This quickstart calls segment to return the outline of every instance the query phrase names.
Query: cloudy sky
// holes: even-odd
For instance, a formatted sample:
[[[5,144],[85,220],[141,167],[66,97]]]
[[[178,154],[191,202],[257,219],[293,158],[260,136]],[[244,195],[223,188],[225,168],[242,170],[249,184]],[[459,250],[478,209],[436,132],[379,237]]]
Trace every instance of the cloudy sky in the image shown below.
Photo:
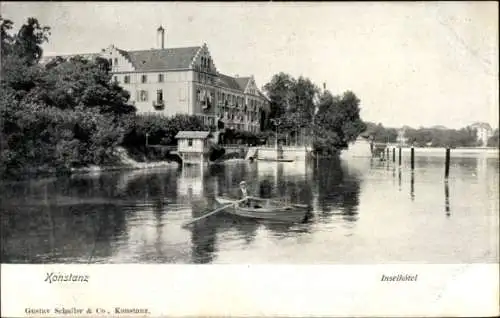
[[[155,30],[162,24],[166,30],[166,47],[195,46],[206,42],[219,71],[231,75],[254,75],[259,87],[269,81],[273,74],[283,71],[297,77],[301,75],[308,77],[320,86],[324,81],[329,90],[338,94],[350,89],[361,98],[362,119],[382,123],[386,126],[423,126],[442,125],[459,128],[477,121],[487,122],[498,128],[499,87],[498,70],[498,4],[494,2],[370,3],[242,3],[207,3],[125,2],[121,3],[91,2],[56,2],[30,3],[2,2],[1,7],[2,17],[12,19],[17,27],[29,16],[37,17],[41,23],[52,28],[51,41],[44,46],[46,55],[96,52],[112,44],[124,49],[148,49],[156,46]]]

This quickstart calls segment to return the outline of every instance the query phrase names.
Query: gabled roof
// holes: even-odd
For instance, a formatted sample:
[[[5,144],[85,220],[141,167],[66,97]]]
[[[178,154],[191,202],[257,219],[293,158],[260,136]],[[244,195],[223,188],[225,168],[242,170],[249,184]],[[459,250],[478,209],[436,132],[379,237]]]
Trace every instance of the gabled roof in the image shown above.
[[[174,137],[177,139],[181,138],[200,139],[205,139],[212,135],[211,134],[209,131],[179,131],[177,135]]]
[[[187,47],[175,48],[159,49],[132,51],[128,51],[117,49],[133,66],[138,71],[170,70],[179,69],[185,69],[189,67],[196,54],[201,48],[199,45],[195,47]]]
[[[240,86],[236,79],[230,76],[220,73],[218,74],[219,78],[218,83],[220,86],[226,87],[231,89],[236,90],[243,92],[243,90]]]
[[[242,91],[244,91],[245,90],[247,86],[249,81],[250,81],[251,77],[236,77],[234,80],[236,81]]]

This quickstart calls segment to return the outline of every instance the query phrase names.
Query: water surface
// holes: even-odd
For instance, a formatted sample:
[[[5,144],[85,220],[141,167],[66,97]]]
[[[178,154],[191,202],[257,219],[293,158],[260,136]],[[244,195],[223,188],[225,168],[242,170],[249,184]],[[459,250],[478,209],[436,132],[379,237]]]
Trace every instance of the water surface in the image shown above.
[[[0,184],[1,197],[2,263],[244,263],[343,264],[404,263],[485,263],[498,262],[499,188],[499,159],[477,155],[469,158],[453,157],[449,182],[444,181],[444,157],[417,155],[414,173],[410,172],[408,158],[404,156],[401,168],[395,163],[366,159],[351,159],[344,161],[326,158],[306,163],[230,162],[205,168],[193,167],[182,170],[176,167],[145,171],[129,171],[5,183]],[[180,224],[215,208],[214,195],[234,195],[241,180],[246,180],[252,194],[307,204],[312,207],[313,216],[309,221],[299,224],[281,224],[244,219],[221,213],[198,222],[190,229],[183,229]]]

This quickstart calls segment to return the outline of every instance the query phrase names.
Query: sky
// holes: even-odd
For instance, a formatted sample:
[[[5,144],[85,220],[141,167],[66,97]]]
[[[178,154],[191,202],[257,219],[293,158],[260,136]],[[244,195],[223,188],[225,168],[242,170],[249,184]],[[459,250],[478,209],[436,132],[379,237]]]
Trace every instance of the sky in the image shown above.
[[[408,125],[413,127],[441,125],[459,129],[475,122],[486,122],[496,129],[499,119],[498,6],[496,2],[343,2],[282,3],[206,2],[1,2],[1,17],[14,20],[16,30],[30,16],[37,17],[40,23],[51,27],[50,41],[43,46],[46,55],[98,52],[112,44],[124,50],[138,50],[156,47],[156,30],[161,24],[166,30],[166,47],[198,46],[206,43],[218,70],[229,75],[254,76],[259,87],[270,81],[274,73],[285,72],[295,77],[306,76],[320,87],[325,83],[328,90],[337,95],[349,90],[353,91],[361,101],[361,116],[363,120],[377,122],[389,127]]]

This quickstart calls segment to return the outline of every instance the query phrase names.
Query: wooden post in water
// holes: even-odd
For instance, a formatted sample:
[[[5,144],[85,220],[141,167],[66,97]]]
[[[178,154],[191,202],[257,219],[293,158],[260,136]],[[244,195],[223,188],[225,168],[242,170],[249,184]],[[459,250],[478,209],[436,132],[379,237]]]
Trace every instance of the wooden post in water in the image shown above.
[[[399,150],[399,160],[398,158],[399,162],[399,166],[401,166],[402,160],[402,149],[400,145]]]
[[[395,148],[393,147],[392,156],[392,160],[394,164],[395,162]]]
[[[413,172],[414,168],[414,147],[411,147],[411,169]]]
[[[449,174],[450,158],[450,148],[446,148],[445,161],[445,179],[448,179]]]

